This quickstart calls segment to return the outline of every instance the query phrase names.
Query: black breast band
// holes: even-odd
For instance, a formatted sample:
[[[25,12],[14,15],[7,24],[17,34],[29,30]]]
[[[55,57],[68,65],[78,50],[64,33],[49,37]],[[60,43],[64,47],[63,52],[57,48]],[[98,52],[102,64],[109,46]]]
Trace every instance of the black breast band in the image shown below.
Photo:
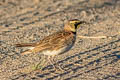
[[[71,32],[74,34],[76,34],[76,32]]]

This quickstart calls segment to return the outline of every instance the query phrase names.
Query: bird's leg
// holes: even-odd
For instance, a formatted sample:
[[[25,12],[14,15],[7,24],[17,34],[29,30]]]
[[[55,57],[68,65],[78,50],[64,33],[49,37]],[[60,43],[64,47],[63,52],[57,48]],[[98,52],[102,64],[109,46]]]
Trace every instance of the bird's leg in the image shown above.
[[[52,63],[55,62],[54,59],[55,55],[51,55],[53,56],[48,56],[48,58],[49,62],[53,65],[54,69],[59,69],[61,71],[65,71],[59,66],[58,68]],[[51,59],[50,60],[50,58],[51,58]]]
[[[51,65],[52,64],[54,68],[55,70],[56,68],[54,64],[53,65],[53,57],[55,56],[48,56],[48,59]],[[50,59],[51,57],[52,59]]]

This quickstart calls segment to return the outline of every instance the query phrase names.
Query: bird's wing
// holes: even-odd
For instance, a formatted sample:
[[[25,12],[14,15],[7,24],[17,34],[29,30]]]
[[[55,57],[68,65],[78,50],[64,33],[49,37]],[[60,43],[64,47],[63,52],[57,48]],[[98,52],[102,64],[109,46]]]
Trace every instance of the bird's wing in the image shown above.
[[[73,43],[72,41],[74,41],[73,38],[74,40],[74,35],[70,32],[60,31],[62,32],[58,32],[56,33],[46,37],[38,43],[36,43],[36,48],[35,46],[34,51],[38,52],[44,50],[52,50],[50,51],[54,50],[57,50],[65,46],[69,45]]]

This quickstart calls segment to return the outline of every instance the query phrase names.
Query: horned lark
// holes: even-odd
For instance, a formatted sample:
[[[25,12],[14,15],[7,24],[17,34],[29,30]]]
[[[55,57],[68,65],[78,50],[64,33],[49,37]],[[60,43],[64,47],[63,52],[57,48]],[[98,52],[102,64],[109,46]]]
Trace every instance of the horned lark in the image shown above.
[[[72,20],[70,20],[65,23],[64,28],[64,29],[60,31],[46,37],[38,42],[34,43],[26,43],[16,44],[17,47],[29,47],[30,49],[22,53],[22,55],[25,55],[31,53],[36,53],[40,52],[41,54],[48,55],[48,57],[49,59],[52,55],[52,57],[58,54],[66,52],[74,45],[76,38],[76,32],[78,28],[79,28],[81,24],[86,23],[85,21],[80,21],[76,19]],[[50,61],[51,63],[53,62],[51,61]]]

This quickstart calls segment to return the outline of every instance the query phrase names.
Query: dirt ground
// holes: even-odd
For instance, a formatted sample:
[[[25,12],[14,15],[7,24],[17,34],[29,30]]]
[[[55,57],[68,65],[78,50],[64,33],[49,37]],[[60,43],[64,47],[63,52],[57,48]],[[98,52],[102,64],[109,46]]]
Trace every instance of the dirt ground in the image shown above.
[[[120,0],[0,0],[0,80],[120,80]],[[70,19],[77,19],[86,21],[90,23],[83,26],[77,31],[77,39],[75,44],[70,51],[60,55],[57,55],[54,59],[54,64],[56,67],[60,67],[64,70],[62,71],[53,68],[53,66],[47,61],[47,57],[39,53],[37,54],[32,54],[24,56],[23,56],[19,54],[27,49],[28,48],[16,48],[13,44],[19,43],[23,43],[36,42],[42,39],[46,36],[51,34],[62,29],[65,21],[69,20]],[[101,39],[89,39],[81,38],[78,36],[107,36],[107,38]],[[37,63],[41,62],[41,69],[36,71],[33,71],[34,65],[39,64]],[[42,61],[46,61],[43,64]]]

